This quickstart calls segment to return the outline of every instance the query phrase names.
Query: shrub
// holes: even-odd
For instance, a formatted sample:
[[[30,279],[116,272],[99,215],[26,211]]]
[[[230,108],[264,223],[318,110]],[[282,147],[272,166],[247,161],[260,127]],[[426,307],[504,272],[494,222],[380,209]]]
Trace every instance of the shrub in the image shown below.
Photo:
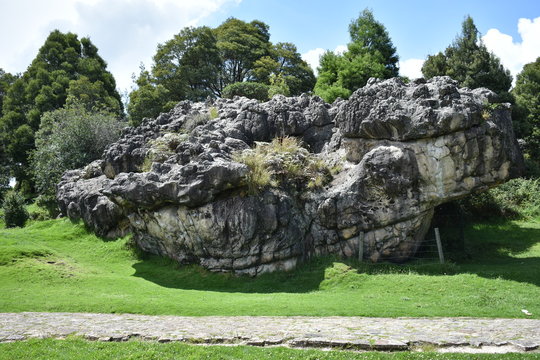
[[[4,218],[5,224],[7,228],[16,227],[24,227],[25,224],[29,217],[29,215],[25,207],[24,201],[24,197],[18,193],[14,191],[10,191],[6,193],[3,203]]]
[[[474,217],[483,219],[496,217],[512,219],[521,218],[528,218],[540,216],[540,179],[530,179],[518,178],[509,181],[499,186],[488,191],[470,196],[460,202],[466,212]]]
[[[37,220],[44,220],[52,218],[56,218],[60,213],[60,210],[57,203],[55,195],[39,195],[36,199],[35,203],[38,207],[47,211],[47,215],[43,214],[39,211],[33,212],[37,215],[34,215],[31,211],[30,215],[32,219]]]
[[[222,92],[222,97],[227,98],[232,98],[235,96],[244,96],[251,99],[256,99],[262,101],[267,101],[269,96],[268,91],[269,89],[267,85],[261,83],[253,82],[235,82],[237,83],[230,84],[225,87]]]
[[[74,105],[72,106],[45,113],[42,117],[40,127],[36,134],[36,149],[31,156],[31,166],[38,193],[45,196],[40,203],[52,211],[50,215],[55,218],[56,207],[54,198],[56,191],[56,185],[66,170],[79,168],[99,158],[107,146],[119,138],[121,129],[126,125],[115,118],[113,114],[101,111],[96,112],[87,110],[83,105]]]

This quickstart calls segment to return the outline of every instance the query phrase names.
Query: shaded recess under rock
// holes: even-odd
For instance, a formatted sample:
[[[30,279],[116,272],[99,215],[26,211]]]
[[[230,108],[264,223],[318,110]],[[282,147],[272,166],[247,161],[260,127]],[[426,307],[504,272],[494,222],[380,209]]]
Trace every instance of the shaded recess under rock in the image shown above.
[[[406,85],[398,78],[382,81],[372,79],[347,100],[339,100],[330,105],[315,96],[284,97],[279,95],[264,103],[242,98],[213,100],[202,103],[181,102],[172,110],[154,119],[145,119],[139,127],[126,129],[122,138],[107,149],[102,158],[81,169],[67,172],[58,187],[57,197],[62,213],[74,219],[80,218],[100,236],[112,237],[131,232],[138,246],[146,251],[187,263],[198,263],[213,271],[232,271],[238,274],[256,275],[264,272],[291,269],[302,259],[327,254],[356,257],[362,242],[364,257],[374,261],[389,259],[401,261],[414,255],[429,226],[435,206],[496,185],[519,173],[524,164],[512,128],[509,104],[496,104],[497,95],[486,89],[460,89],[449,77],[436,77],[428,81],[419,78]],[[267,154],[261,166],[275,178],[257,191],[249,191],[255,168],[240,161],[243,155],[254,154],[254,148],[279,137],[295,137],[308,149],[285,158],[284,153]],[[306,176],[284,181],[288,174],[276,174],[275,167],[303,172],[307,159],[326,166],[325,180],[314,185]]]

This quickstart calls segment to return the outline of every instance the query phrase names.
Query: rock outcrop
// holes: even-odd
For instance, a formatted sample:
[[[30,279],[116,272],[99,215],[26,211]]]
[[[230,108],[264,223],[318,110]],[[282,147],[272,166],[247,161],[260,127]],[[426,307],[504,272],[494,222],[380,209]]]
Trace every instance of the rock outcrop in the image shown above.
[[[460,89],[449,77],[437,77],[427,81],[419,78],[407,85],[397,78],[384,81],[372,79],[346,101],[340,99],[331,105],[311,96],[288,97],[276,96],[265,104],[244,98],[212,100],[205,103],[180,102],[173,110],[154,119],[146,119],[140,127],[126,129],[122,138],[107,149],[102,158],[83,169],[66,172],[58,188],[57,196],[62,212],[71,218],[80,218],[99,235],[110,237],[132,232],[136,242],[143,250],[187,263],[198,263],[211,270],[254,275],[269,271],[291,269],[301,260],[311,256],[333,254],[351,257],[360,254],[374,261],[389,259],[400,261],[414,255],[430,224],[434,208],[439,204],[497,185],[520,171],[523,162],[512,129],[509,104],[495,104],[497,95],[486,89]],[[274,138],[295,137],[306,149],[266,144]]]

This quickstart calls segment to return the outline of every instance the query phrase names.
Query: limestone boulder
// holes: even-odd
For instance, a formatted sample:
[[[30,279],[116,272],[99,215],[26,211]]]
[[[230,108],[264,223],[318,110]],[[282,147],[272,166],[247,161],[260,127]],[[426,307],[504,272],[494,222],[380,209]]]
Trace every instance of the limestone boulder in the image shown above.
[[[116,236],[132,232],[135,241],[143,250],[185,263],[197,263],[211,270],[253,275],[276,270],[287,270],[309,257],[331,254],[354,258],[360,253],[372,261],[404,261],[415,254],[429,227],[436,205],[494,186],[520,173],[524,163],[512,130],[510,105],[497,103],[497,95],[488,90],[459,88],[449,77],[437,77],[430,80],[418,79],[406,84],[397,78],[384,81],[372,79],[348,99],[329,104],[314,96],[283,97],[279,95],[264,103],[244,98],[208,100],[204,103],[181,102],[173,110],[154,119],[145,119],[139,127],[126,129],[121,139],[106,150],[102,159],[82,169],[67,172],[58,187],[57,199],[64,215],[82,220],[100,236]],[[288,148],[277,139],[297,138],[303,149]],[[281,150],[272,152],[272,146]]]

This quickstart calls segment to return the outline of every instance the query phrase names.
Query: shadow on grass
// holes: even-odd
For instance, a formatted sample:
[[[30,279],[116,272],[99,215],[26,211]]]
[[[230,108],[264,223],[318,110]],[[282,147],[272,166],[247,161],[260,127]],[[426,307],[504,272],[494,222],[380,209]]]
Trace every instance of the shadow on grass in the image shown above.
[[[467,227],[465,234],[466,240],[466,250],[464,254],[448,254],[455,258],[453,262],[442,265],[431,262],[427,263],[417,262],[398,265],[389,263],[373,264],[350,259],[339,259],[335,257],[324,257],[313,259],[299,266],[293,271],[264,274],[254,278],[244,276],[238,277],[231,274],[212,273],[196,265],[179,265],[170,260],[150,255],[133,266],[136,271],[134,276],[140,277],[164,287],[191,290],[250,293],[305,293],[319,290],[322,282],[326,280],[332,281],[341,276],[352,276],[344,282],[349,285],[356,280],[355,274],[377,275],[382,274],[415,274],[437,276],[464,274],[475,274],[484,278],[512,280],[540,286],[540,259],[534,252],[519,258],[519,253],[525,253],[540,241],[540,228],[523,227],[512,222],[482,223]],[[341,268],[347,271],[341,272],[335,263],[344,264]],[[443,232],[450,239],[452,234]]]

